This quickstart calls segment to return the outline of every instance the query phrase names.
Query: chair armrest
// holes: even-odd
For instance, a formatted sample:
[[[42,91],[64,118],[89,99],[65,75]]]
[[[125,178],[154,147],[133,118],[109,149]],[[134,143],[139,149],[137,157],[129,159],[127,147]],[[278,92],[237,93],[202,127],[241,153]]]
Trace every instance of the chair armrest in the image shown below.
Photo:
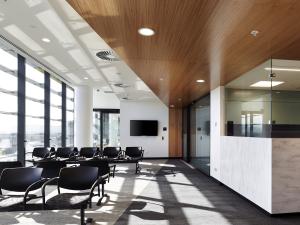
[[[109,168],[110,170],[109,177],[112,171],[112,175],[114,178],[115,174],[116,165],[110,165]]]
[[[141,153],[141,159],[143,159],[144,154],[144,150],[142,148]]]
[[[94,189],[100,184],[104,181],[104,176],[100,176],[94,183],[91,188],[89,195],[89,199],[91,199],[93,196]]]
[[[45,198],[45,190],[46,186],[55,181],[59,179],[59,177],[55,177],[53,178],[52,178],[48,180],[43,184],[41,189],[43,202],[43,206],[45,206],[46,199]]]
[[[40,180],[35,182],[28,187],[25,192],[23,201],[24,205],[26,204],[26,200],[28,195],[30,191],[35,190],[42,186],[46,183],[48,179],[46,178],[44,178]]]

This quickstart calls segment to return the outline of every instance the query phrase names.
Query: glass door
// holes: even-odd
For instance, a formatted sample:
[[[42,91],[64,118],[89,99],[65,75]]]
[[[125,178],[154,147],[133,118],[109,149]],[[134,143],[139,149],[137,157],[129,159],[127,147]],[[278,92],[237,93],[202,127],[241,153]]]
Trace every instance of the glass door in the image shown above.
[[[93,122],[93,146],[102,148],[109,146],[116,147],[120,146],[120,113],[119,109],[94,109]]]
[[[207,174],[210,174],[210,96],[206,96],[195,103],[191,106],[190,113],[190,129],[189,127],[190,133],[190,161],[194,166],[202,171]]]

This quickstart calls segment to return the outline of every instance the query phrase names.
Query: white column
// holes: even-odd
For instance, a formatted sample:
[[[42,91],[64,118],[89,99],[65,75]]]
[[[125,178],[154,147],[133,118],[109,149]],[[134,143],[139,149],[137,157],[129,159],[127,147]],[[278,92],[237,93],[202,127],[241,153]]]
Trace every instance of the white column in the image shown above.
[[[211,125],[211,129],[210,134],[211,139],[210,146],[211,144],[210,163],[211,161],[210,168],[210,175],[218,180],[220,180],[220,154],[221,142],[221,138],[224,134],[225,121],[224,118],[224,107],[225,101],[224,94],[225,96],[224,86],[219,86],[219,87],[211,91],[210,96]]]
[[[93,117],[93,89],[87,86],[80,86],[75,88],[75,147],[81,148],[82,147],[88,147],[92,146],[92,139]]]

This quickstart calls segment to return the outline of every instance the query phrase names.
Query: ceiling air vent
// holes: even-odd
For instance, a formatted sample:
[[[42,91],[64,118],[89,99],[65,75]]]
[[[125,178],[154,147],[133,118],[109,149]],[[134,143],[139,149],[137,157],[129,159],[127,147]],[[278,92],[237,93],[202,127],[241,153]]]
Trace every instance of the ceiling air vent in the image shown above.
[[[122,88],[127,88],[131,86],[127,84],[117,83],[118,84],[114,84],[114,86]]]
[[[120,61],[116,54],[112,51],[108,50],[103,50],[99,51],[97,54],[96,52],[96,56],[103,60],[108,61]]]
[[[113,91],[105,91],[103,92],[108,94],[109,93],[116,93]]]

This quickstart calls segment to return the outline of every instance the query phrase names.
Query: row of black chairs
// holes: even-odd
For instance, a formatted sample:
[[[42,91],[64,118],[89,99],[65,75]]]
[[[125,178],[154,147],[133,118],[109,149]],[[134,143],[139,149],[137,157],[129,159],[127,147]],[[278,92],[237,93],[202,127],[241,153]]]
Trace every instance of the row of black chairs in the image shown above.
[[[139,158],[143,158],[144,150],[140,147],[126,147],[125,151],[118,147],[105,147],[102,152],[96,147],[85,147],[81,148],[78,152],[78,148],[74,147],[60,147],[55,150],[55,148],[36,147],[35,149],[34,147],[32,154],[32,158],[49,158],[54,157],[63,158],[67,158],[78,157],[76,156],[87,158],[100,157],[115,158],[122,157]]]
[[[1,174],[0,179],[0,209],[4,209],[8,210],[21,205],[26,209],[27,202],[33,199],[41,197],[43,198],[43,209],[74,209],[76,208],[81,210],[81,224],[84,224],[84,211],[88,204],[91,208],[91,200],[94,195],[95,188],[98,187],[98,194],[100,197],[100,185],[102,185],[102,196],[100,199],[100,203],[104,195],[104,187],[110,176],[110,170],[108,164],[104,167],[105,162],[90,160],[92,161],[85,161],[77,167],[66,167],[66,165],[62,165],[64,162],[60,161],[56,161],[42,162],[35,167],[22,167],[21,162],[1,162],[0,165]],[[57,185],[58,195],[46,200],[46,186],[51,185]],[[90,189],[89,193],[61,193],[61,189],[66,189],[80,191]],[[45,162],[57,171],[58,167],[57,164],[61,164],[61,168],[57,174],[54,173],[50,174],[46,172],[50,168],[44,165]],[[3,195],[2,190],[17,192],[23,192],[23,195]],[[40,189],[42,192],[42,196],[30,195],[30,192]]]

